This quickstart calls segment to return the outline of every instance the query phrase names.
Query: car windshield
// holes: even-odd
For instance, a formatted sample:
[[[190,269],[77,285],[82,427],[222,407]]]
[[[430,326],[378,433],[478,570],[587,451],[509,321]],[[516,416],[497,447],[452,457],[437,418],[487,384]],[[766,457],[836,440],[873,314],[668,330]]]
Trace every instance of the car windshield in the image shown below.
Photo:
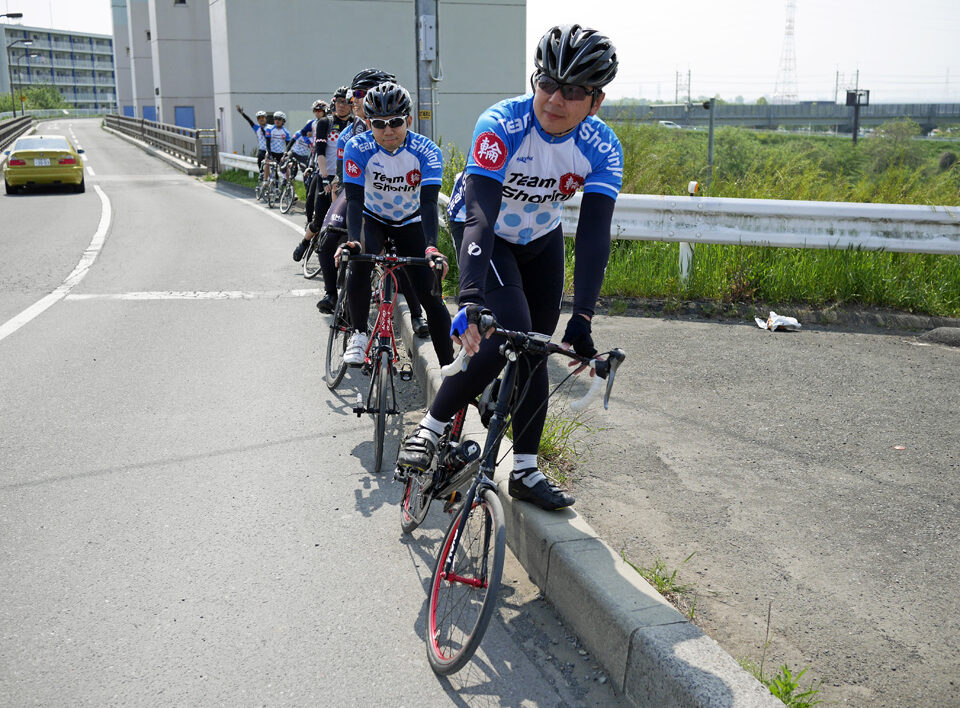
[[[65,138],[59,137],[26,137],[18,140],[15,146],[14,150],[38,150],[42,149],[53,150],[70,150],[70,147]]]

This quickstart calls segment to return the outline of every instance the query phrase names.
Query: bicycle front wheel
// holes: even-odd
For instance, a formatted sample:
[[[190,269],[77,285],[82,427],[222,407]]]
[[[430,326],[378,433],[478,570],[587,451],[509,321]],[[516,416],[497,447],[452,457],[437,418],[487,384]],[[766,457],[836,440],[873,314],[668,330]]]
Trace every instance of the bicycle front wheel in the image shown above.
[[[374,374],[376,379],[371,383],[375,388],[375,409],[374,413],[375,429],[374,439],[375,449],[375,457],[374,472],[379,474],[382,464],[386,422],[386,415],[388,407],[388,393],[391,362],[391,353],[387,350],[379,351],[377,367]]]
[[[313,279],[317,274],[321,272],[319,242],[319,237],[313,237],[303,258],[303,274],[306,279]]]
[[[327,342],[325,366],[325,380],[329,389],[334,390],[343,379],[347,366],[343,359],[347,345],[347,340],[350,330],[347,312],[346,289],[341,289],[341,291],[334,311]]]
[[[263,175],[261,172],[255,190],[255,195],[257,199],[263,201],[265,197],[265,192],[266,186]]]
[[[503,510],[495,491],[484,488],[470,509],[460,511],[453,520],[442,544],[430,585],[426,640],[428,661],[436,674],[447,675],[459,671],[472,657],[479,646],[494,610],[503,567],[505,548],[505,532]],[[450,573],[445,572],[446,561],[452,550],[454,537],[460,528],[460,534]]]
[[[280,199],[280,208],[282,213],[288,213],[291,209],[296,201],[296,194],[294,184],[288,182],[283,188]]]
[[[266,188],[266,199],[268,208],[272,208],[277,200],[278,196],[278,187],[276,183],[271,182]]]

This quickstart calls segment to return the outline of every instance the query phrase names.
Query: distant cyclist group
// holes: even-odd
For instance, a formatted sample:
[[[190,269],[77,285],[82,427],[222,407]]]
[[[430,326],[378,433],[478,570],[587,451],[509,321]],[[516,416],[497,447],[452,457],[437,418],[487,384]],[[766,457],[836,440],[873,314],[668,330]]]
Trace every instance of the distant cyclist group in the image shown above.
[[[446,377],[420,423],[401,445],[397,461],[398,479],[436,467],[437,447],[459,411],[482,396],[504,367],[508,350],[493,331],[553,334],[559,323],[565,276],[561,214],[564,203],[582,191],[574,249],[573,308],[560,345],[585,360],[597,356],[590,329],[609,254],[612,214],[622,184],[623,154],[617,135],[597,115],[618,65],[615,47],[607,36],[575,24],[552,27],[539,41],[529,94],[500,101],[478,116],[464,171],[456,176],[447,213],[459,267],[458,313],[452,317],[434,283],[447,274],[448,262],[438,248],[440,196],[444,155],[432,140],[411,130],[412,97],[391,72],[374,68],[362,70],[333,94],[330,105],[320,99],[313,103],[314,118],[291,136],[284,113],[258,111],[253,120],[237,107],[257,136],[258,168],[265,179],[282,164],[305,169],[307,225],[292,259],[317,258],[325,293],[316,306],[323,313],[333,313],[341,299],[350,330],[342,360],[347,366],[369,366],[371,279],[374,263],[351,255],[391,253],[398,258],[426,259],[427,266],[397,271],[397,284],[409,304],[416,336],[429,337],[441,366],[453,362],[455,342],[469,358],[462,371]],[[509,495],[551,511],[570,506],[575,500],[539,471],[537,453],[545,422],[549,385],[545,354],[538,359],[526,356],[516,375],[517,398],[513,410],[513,470],[509,482]],[[341,261],[348,262],[345,278],[339,278]]]

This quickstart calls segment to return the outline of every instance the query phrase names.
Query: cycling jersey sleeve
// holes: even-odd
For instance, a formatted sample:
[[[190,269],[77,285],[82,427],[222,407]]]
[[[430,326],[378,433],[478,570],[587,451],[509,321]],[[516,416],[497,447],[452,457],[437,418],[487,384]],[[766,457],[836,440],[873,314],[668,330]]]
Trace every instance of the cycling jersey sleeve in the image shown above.
[[[361,142],[355,137],[348,141],[344,149],[343,164],[343,182],[346,184],[356,184],[363,187],[365,183],[365,173],[366,163],[369,158],[369,152],[363,152],[357,148]]]
[[[346,217],[348,236],[348,240],[352,241],[361,242],[364,195],[364,189],[362,185],[347,183],[344,187],[346,198]]]
[[[604,193],[592,192],[583,194],[575,242],[574,293],[573,313],[584,314],[592,317],[602,284],[610,250],[612,218],[616,200]]]
[[[436,247],[438,242],[438,221],[439,217],[438,204],[438,198],[440,190],[440,184],[421,186],[420,197],[420,206],[422,226],[427,247],[431,246]]]
[[[504,180],[509,156],[520,146],[523,138],[523,125],[513,125],[518,121],[509,119],[498,104],[485,111],[478,120],[473,137],[472,147],[464,174],[489,177],[502,184]]]
[[[591,163],[591,171],[584,183],[583,188],[584,194],[593,193],[605,194],[615,200],[622,186],[623,170],[623,153],[621,144],[615,133],[604,123],[595,117],[580,127],[580,138],[589,135],[588,144],[590,148],[587,152]]]
[[[328,134],[330,130],[330,123],[329,118],[325,118],[316,122],[314,138],[315,149],[318,151],[325,150],[326,148],[328,138]]]
[[[465,176],[464,193],[466,212],[464,233],[459,255],[460,281],[460,290],[458,301],[461,306],[471,303],[480,305],[484,304],[485,283],[494,244],[494,224],[499,213],[502,200],[501,182],[494,178],[476,174]]]

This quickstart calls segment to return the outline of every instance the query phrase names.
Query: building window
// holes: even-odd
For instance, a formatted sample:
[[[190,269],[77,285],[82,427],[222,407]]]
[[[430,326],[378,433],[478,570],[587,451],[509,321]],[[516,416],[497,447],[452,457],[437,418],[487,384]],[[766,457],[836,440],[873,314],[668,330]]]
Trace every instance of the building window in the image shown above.
[[[186,0],[174,0],[174,5],[187,5]]]
[[[151,34],[150,30],[146,30],[146,37],[147,41],[150,41],[151,39]]]

